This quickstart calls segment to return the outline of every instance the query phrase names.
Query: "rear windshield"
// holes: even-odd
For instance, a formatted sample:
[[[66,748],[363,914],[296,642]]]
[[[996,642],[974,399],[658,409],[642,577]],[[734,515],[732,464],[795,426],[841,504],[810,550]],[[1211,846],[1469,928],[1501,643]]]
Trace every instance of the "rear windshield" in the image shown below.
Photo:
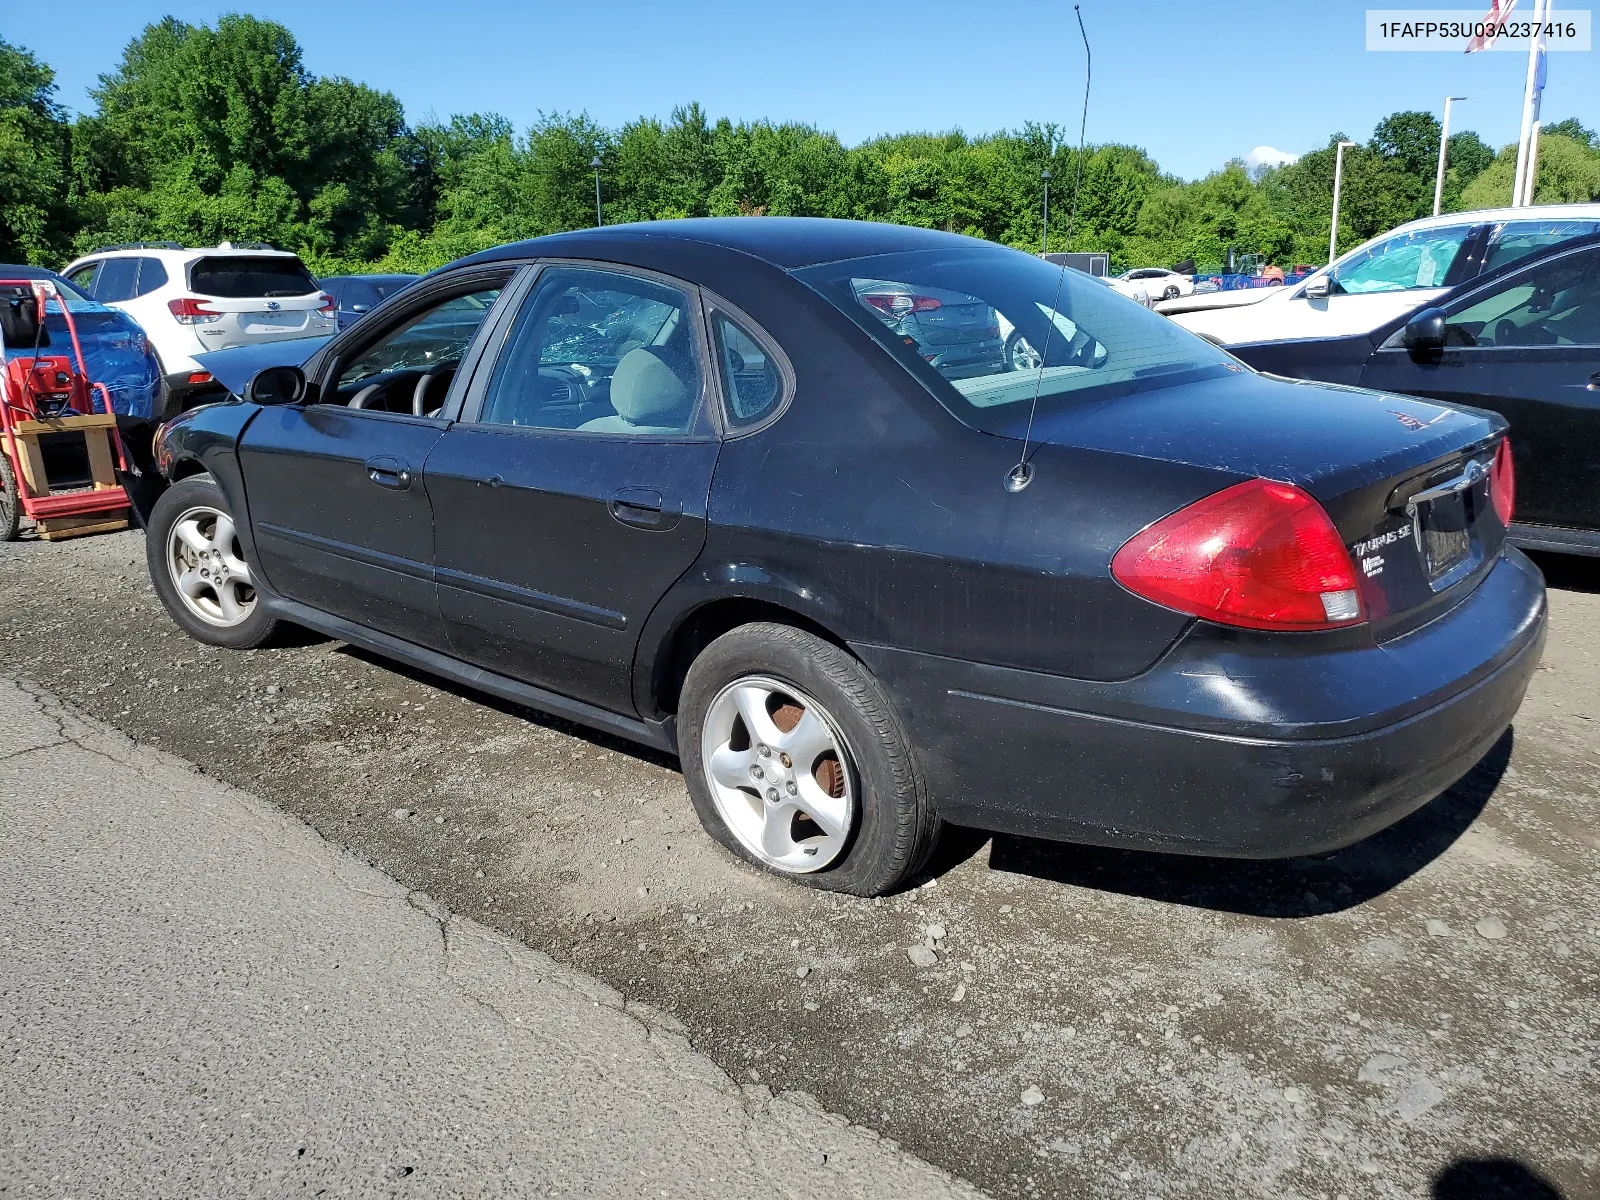
[[[985,432],[1019,437],[1037,392],[1039,412],[1188,382],[1238,368],[1236,361],[1211,344],[1080,272],[1056,266],[1023,252],[979,245],[967,249],[918,251],[824,264],[794,273],[858,323],[928,387],[960,421]]]
[[[251,257],[229,256],[199,259],[190,267],[190,288],[197,293],[220,298],[242,298],[301,296],[318,291],[318,284],[298,258],[290,256]]]

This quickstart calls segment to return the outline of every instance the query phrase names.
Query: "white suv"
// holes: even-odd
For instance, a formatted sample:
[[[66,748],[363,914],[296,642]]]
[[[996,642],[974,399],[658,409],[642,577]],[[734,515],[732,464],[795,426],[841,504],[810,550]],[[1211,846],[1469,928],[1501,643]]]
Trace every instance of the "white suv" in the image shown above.
[[[1352,250],[1296,285],[1200,295],[1163,304],[1160,309],[1177,323],[1222,345],[1366,335],[1402,314],[1424,306],[1458,284],[1511,261],[1562,242],[1600,232],[1600,204],[1584,203],[1461,212],[1411,221]]]
[[[295,254],[252,243],[224,243],[214,248],[185,248],[174,243],[164,242],[108,247],[76,260],[61,273],[97,300],[128,313],[141,325],[159,358],[163,377],[161,418],[180,412],[188,399],[220,388],[194,356],[234,346],[332,334],[337,331],[336,306]]]

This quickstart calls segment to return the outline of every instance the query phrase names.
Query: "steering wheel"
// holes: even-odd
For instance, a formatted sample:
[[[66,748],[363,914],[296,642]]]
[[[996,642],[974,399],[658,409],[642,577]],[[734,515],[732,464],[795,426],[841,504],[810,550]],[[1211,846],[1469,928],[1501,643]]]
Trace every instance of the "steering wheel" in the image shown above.
[[[363,388],[348,402],[347,406],[356,409],[365,409],[370,401],[383,387],[383,383],[372,383]]]
[[[413,390],[411,409],[414,416],[427,416],[426,397],[430,386],[441,373],[454,369],[456,363],[438,363],[425,370],[419,378]]]

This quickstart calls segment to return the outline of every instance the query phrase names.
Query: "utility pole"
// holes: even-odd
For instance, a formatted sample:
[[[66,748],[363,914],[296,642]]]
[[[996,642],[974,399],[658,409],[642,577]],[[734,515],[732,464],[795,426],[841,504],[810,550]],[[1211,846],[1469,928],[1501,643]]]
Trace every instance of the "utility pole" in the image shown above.
[[[1543,25],[1549,16],[1550,0],[1534,0],[1532,23],[1534,28],[1530,44],[1515,177],[1511,202],[1513,207],[1521,207],[1530,202],[1532,194],[1530,162],[1537,137],[1540,101],[1544,84],[1544,48]]]
[[[1342,156],[1345,148],[1355,146],[1359,143],[1347,141],[1339,141],[1336,150],[1336,168],[1334,182],[1330,237],[1330,246],[1328,262],[1331,267],[1336,258],[1337,240],[1337,229],[1342,181]]]
[[[1445,179],[1451,105],[1453,101],[1464,101],[1467,97],[1447,97],[1445,102],[1440,142],[1433,207],[1433,216],[1440,216],[1442,203],[1442,193]]]
[[[1043,254],[1048,256],[1049,208],[1049,184],[1051,177],[1051,171],[1046,167],[1041,173],[1043,184]]]
[[[601,206],[601,197],[600,170],[602,163],[599,155],[595,153],[590,164],[594,172],[596,213],[596,220],[597,226],[603,225],[603,220]]]

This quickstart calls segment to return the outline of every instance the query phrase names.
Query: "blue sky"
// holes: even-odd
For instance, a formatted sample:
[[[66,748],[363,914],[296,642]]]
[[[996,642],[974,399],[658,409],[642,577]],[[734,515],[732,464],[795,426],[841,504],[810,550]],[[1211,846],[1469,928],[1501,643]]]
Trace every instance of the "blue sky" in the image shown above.
[[[523,128],[541,111],[585,111],[608,126],[698,99],[713,117],[807,120],[853,144],[877,133],[958,128],[973,134],[1050,120],[1077,133],[1083,82],[1082,54],[1070,3],[1015,0],[1006,5],[946,0],[892,3],[833,0],[780,3],[721,0],[586,3],[496,0],[313,0],[309,3],[151,3],[72,0],[66,7],[10,2],[0,35],[35,51],[57,70],[63,103],[89,109],[87,90],[145,24],[167,13],[202,22],[234,9],[282,20],[294,30],[314,74],[347,76],[397,94],[411,120],[468,111],[498,111]],[[1141,145],[1167,170],[1192,179],[1262,144],[1297,153],[1318,147],[1335,129],[1364,140],[1382,115],[1405,108],[1440,111],[1445,94],[1467,95],[1451,121],[1498,146],[1515,140],[1526,59],[1519,54],[1369,53],[1365,49],[1364,5],[1338,0],[1243,0],[1232,5],[1186,0],[1083,0],[1084,15],[1096,56],[1088,139]],[[1600,126],[1600,52],[1552,54],[1543,116]]]

